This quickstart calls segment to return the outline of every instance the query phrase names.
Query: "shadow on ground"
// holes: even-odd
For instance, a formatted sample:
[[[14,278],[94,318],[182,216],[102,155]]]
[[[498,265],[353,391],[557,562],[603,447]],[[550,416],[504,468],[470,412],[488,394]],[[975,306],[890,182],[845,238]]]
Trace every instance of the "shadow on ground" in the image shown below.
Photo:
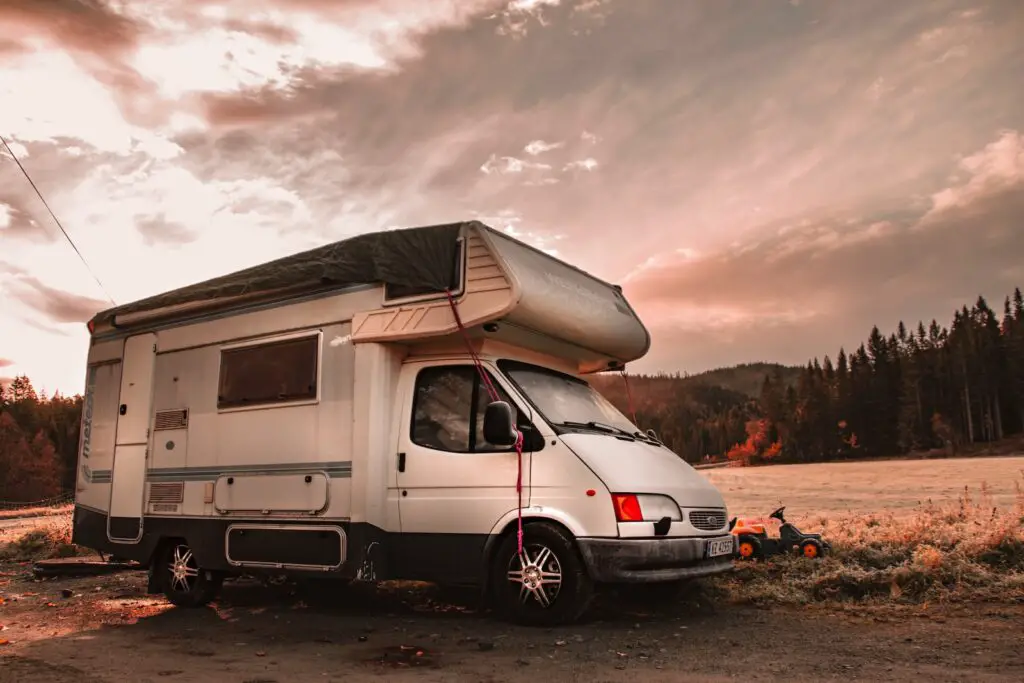
[[[514,627],[477,612],[475,593],[407,583],[340,588],[318,583],[267,585],[249,579],[227,583],[217,604],[195,610],[170,608],[161,598],[144,595],[145,577],[138,574],[28,583],[15,606],[11,635],[35,623],[37,639],[14,645],[0,661],[0,682],[98,683],[102,681],[207,681],[247,683],[282,683],[286,681],[453,680],[512,683],[520,681],[647,681],[735,679],[810,680],[857,677],[870,680],[1021,680],[1024,670],[1016,655],[1024,610],[1012,607],[932,619],[908,616],[882,619],[869,614],[827,613],[821,610],[761,610],[710,601],[699,585],[670,602],[653,604],[649,597],[608,593],[599,596],[584,623],[551,629]],[[46,638],[47,628],[60,633]]]

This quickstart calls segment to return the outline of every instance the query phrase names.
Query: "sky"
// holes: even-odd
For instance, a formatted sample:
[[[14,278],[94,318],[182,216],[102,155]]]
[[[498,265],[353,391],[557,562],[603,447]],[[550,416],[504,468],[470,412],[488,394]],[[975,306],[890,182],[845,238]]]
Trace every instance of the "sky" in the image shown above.
[[[0,5],[0,130],[85,258],[83,265],[11,158],[0,149],[0,378],[27,373],[45,391],[81,392],[88,338],[84,322],[102,309],[363,232],[476,218],[621,286],[652,333],[652,349],[632,370],[694,372],[750,360],[798,364],[860,344],[875,323],[887,333],[901,320],[949,323],[954,309],[984,294],[996,309],[1024,276],[1024,4],[1016,0],[306,0],[1,0]]]

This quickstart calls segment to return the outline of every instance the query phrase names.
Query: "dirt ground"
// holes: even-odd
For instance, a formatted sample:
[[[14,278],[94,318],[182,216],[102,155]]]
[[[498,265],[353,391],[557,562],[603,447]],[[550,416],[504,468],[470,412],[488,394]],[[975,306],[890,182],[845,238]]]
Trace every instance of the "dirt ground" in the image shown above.
[[[556,629],[517,628],[475,613],[468,595],[443,596],[419,585],[391,590],[346,588],[327,601],[294,586],[267,586],[251,580],[228,583],[217,605],[199,610],[173,609],[161,598],[144,595],[145,575],[128,573],[89,578],[32,580],[27,564],[0,566],[0,683],[35,681],[74,683],[169,681],[260,683],[303,681],[538,681],[717,681],[738,678],[760,680],[1004,681],[1024,680],[1020,649],[1024,623],[1024,604],[958,607],[818,607],[797,609],[738,607],[708,600],[699,585],[674,604],[649,607],[643,601],[601,596],[584,624]]]
[[[913,513],[916,508],[929,502],[953,502],[968,489],[971,496],[977,499],[984,493],[990,497],[992,505],[1003,507],[1012,506],[1024,484],[1024,456],[1007,457],[981,457],[921,460],[774,465],[767,467],[709,469],[700,471],[723,493],[731,515],[765,516],[781,505],[786,505],[786,517],[795,522],[837,515],[893,513],[897,515]]]

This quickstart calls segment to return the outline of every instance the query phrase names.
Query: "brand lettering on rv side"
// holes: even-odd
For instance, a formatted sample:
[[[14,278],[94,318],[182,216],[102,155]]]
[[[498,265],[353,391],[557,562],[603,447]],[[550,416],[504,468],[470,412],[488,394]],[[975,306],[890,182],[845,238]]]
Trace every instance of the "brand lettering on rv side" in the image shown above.
[[[94,367],[89,369],[83,413],[82,448],[82,457],[87,459],[90,455],[91,443],[91,432],[96,381],[96,373],[97,369]]]

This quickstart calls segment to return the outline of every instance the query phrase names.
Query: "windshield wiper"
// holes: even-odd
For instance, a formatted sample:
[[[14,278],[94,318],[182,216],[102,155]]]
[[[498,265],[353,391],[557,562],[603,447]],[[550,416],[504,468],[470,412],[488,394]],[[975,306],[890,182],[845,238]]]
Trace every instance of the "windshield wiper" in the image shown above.
[[[633,436],[636,438],[651,444],[659,445],[663,445],[661,441],[655,437],[645,433],[638,432],[633,432]]]
[[[560,424],[565,426],[591,429],[613,434],[621,435],[634,440],[634,435],[627,431],[610,425],[594,421],[585,422],[565,421]]]

